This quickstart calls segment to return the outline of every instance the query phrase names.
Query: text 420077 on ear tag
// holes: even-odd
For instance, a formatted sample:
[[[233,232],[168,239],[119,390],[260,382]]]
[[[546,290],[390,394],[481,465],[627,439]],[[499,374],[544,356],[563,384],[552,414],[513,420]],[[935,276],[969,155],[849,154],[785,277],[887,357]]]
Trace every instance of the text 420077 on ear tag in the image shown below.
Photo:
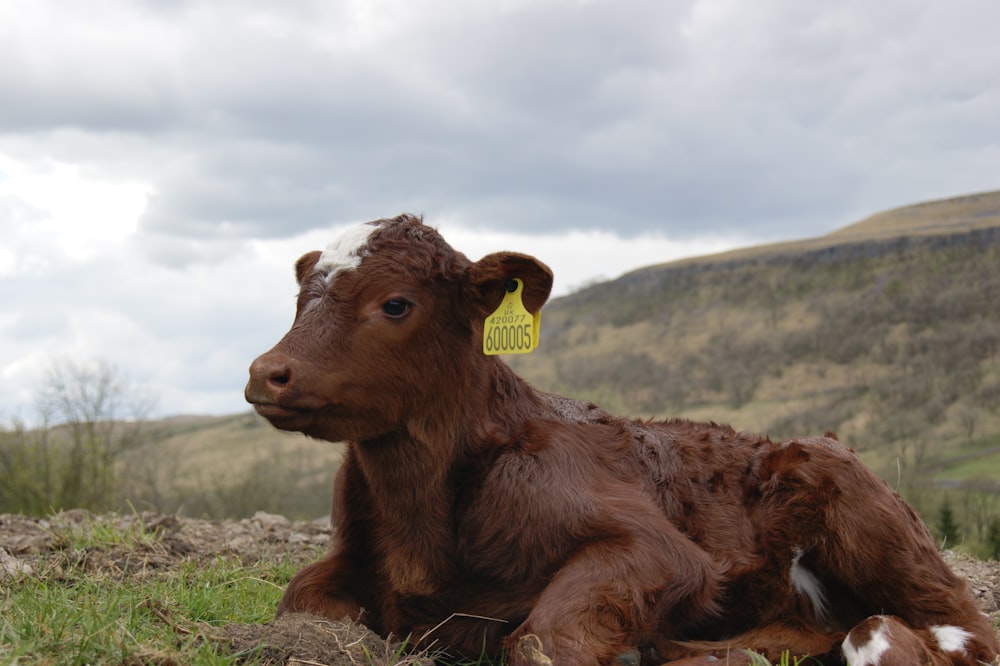
[[[492,314],[487,317],[484,325],[483,350],[485,355],[531,353],[538,345],[540,322],[540,312],[533,314],[527,311],[522,302],[523,282],[519,279],[511,279],[508,284],[507,292],[499,306]]]

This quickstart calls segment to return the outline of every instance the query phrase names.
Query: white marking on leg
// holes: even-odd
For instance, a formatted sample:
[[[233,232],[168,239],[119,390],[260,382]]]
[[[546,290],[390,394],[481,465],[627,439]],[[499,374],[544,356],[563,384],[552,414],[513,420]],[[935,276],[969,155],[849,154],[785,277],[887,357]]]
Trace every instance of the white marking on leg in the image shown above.
[[[369,223],[363,223],[349,228],[328,245],[318,259],[314,270],[318,273],[325,275],[324,279],[329,284],[339,272],[356,269],[364,256],[364,249],[377,226]]]
[[[972,637],[971,633],[959,627],[950,625],[930,626],[931,631],[942,650],[946,652],[959,652],[965,655],[967,641]]]
[[[849,666],[878,666],[880,657],[891,647],[888,638],[888,629],[885,617],[879,617],[880,624],[878,629],[873,633],[865,644],[858,646],[853,645],[850,633],[842,645],[842,652]]]
[[[795,547],[794,556],[789,570],[790,579],[796,591],[807,596],[820,618],[826,618],[828,613],[825,592],[822,584],[816,576],[800,562],[803,552],[801,548]]]

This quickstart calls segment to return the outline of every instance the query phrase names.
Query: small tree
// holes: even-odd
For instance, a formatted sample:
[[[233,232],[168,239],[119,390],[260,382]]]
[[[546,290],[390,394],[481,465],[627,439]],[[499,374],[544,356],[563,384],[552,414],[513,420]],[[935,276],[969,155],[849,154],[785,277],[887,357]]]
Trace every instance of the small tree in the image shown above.
[[[975,476],[962,481],[959,487],[962,494],[962,502],[964,511],[963,522],[969,532],[977,541],[985,543],[987,539],[987,533],[992,519],[997,513],[997,508],[1000,503],[1000,485],[990,477],[982,476]]]
[[[64,360],[55,362],[50,367],[38,396],[41,426],[30,429],[18,422],[13,429],[3,431],[0,441],[0,471],[4,488],[0,493],[0,510],[42,515],[54,509],[83,508],[102,510],[116,508],[116,463],[123,452],[142,442],[142,418],[149,402],[134,400],[141,393],[131,386],[115,368],[106,362],[88,363]]]
[[[12,423],[10,428],[0,426],[0,512],[39,514],[51,507],[50,462],[48,448],[47,432],[28,429],[22,421],[17,420]]]
[[[960,540],[960,528],[955,519],[947,494],[941,504],[939,516],[938,529],[943,548],[955,544]]]

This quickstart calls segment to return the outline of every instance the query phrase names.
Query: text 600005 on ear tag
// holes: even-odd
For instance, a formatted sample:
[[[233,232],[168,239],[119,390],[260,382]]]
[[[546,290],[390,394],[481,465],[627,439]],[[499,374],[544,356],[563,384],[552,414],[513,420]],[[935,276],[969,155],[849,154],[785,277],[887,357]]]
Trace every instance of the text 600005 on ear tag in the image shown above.
[[[506,293],[498,308],[486,318],[483,336],[483,351],[485,355],[508,354],[523,354],[532,352],[538,345],[540,322],[540,312],[532,313],[528,312],[522,303],[523,282],[516,278],[508,281]]]

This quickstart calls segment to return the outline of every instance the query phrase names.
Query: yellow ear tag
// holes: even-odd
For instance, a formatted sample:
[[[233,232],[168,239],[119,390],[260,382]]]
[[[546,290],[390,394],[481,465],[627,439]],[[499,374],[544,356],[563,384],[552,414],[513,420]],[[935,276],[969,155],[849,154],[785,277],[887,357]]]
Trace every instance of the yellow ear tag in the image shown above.
[[[483,334],[483,351],[486,355],[531,353],[538,345],[540,324],[540,312],[533,315],[527,311],[522,302],[523,282],[519,279],[508,280],[508,290],[498,308],[486,318]]]

